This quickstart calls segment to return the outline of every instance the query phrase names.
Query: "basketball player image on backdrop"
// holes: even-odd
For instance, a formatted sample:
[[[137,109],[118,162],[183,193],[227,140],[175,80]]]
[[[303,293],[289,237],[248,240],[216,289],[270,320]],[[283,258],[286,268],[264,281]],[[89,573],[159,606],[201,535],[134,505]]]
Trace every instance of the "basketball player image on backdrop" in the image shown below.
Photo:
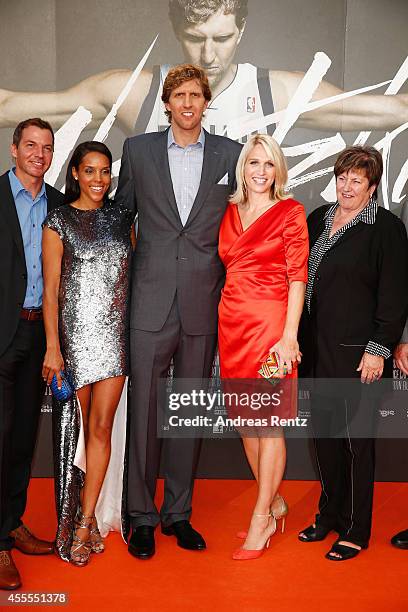
[[[302,72],[262,69],[248,63],[238,64],[233,61],[245,28],[248,11],[248,0],[169,0],[169,17],[187,62],[202,66],[206,72],[213,95],[212,101],[207,110],[203,125],[212,133],[225,135],[225,124],[250,113],[254,119],[286,108],[304,76]],[[57,92],[12,92],[0,89],[0,127],[8,127],[20,120],[22,115],[40,113],[56,126],[61,126],[81,104],[91,111],[93,118],[92,128],[98,126],[114,104],[131,75],[131,70],[117,69],[93,75],[68,89]],[[300,117],[295,126],[317,129],[354,130],[390,130],[408,121],[408,94],[388,95],[363,94],[307,112]],[[131,133],[151,132],[167,128],[167,123],[160,98],[163,82],[170,66],[163,65],[152,70],[143,70],[125,101],[118,111],[117,118],[123,127]],[[323,80],[314,94],[314,100],[327,98],[342,93],[341,89]]]

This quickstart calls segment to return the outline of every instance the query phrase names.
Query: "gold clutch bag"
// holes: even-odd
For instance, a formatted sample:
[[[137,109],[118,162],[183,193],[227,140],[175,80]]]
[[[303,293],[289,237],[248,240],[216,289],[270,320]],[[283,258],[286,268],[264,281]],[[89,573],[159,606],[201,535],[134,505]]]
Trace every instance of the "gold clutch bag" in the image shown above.
[[[258,372],[261,376],[273,384],[275,384],[281,380],[278,376],[279,365],[277,358],[276,353],[270,353],[261,359],[261,366]]]

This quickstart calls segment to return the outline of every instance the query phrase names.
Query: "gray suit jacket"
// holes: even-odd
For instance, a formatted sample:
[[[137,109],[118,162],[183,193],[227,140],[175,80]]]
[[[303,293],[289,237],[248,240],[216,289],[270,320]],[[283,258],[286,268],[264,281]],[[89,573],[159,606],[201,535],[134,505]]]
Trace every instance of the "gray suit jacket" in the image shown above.
[[[167,135],[167,131],[140,135],[125,141],[118,187],[115,201],[128,207],[138,216],[138,239],[132,267],[132,286],[131,327],[147,331],[159,331],[164,325],[176,293],[181,323],[185,332],[192,335],[212,334],[217,332],[217,310],[224,279],[224,268],[218,256],[218,234],[221,221],[227,205],[228,198],[235,184],[235,168],[241,145],[225,137],[215,136],[205,132],[205,148],[200,186],[189,217],[184,227],[181,223],[173,190],[167,152]],[[228,184],[217,183],[228,173]]]

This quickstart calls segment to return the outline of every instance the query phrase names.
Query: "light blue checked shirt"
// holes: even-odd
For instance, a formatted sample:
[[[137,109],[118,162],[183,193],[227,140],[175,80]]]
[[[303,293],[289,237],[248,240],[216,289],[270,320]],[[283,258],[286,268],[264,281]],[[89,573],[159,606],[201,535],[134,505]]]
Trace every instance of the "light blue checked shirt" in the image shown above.
[[[16,175],[13,168],[9,173],[9,177],[10,185],[16,208],[22,235],[27,272],[27,286],[25,299],[23,305],[24,308],[33,308],[42,306],[43,283],[42,272],[41,242],[42,238],[42,225],[47,213],[47,196],[45,188],[45,183],[43,182],[41,189],[33,201],[31,193],[26,190]]]
[[[186,224],[199,188],[201,177],[204,153],[205,135],[202,128],[197,142],[183,147],[177,144],[174,139],[171,126],[168,133],[168,156],[170,171],[174,193],[182,225]]]

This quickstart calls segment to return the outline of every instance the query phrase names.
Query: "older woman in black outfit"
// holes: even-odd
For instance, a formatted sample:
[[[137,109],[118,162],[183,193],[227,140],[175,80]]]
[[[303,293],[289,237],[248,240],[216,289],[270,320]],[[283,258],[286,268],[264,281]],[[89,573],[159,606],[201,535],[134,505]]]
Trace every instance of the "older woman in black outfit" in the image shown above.
[[[303,375],[324,379],[345,378],[361,378],[361,383],[372,383],[384,376],[391,376],[392,364],[391,354],[402,333],[408,305],[408,242],[405,228],[399,219],[390,212],[377,206],[377,189],[382,173],[382,160],[378,151],[371,147],[352,146],[346,149],[339,155],[334,167],[336,181],[337,203],[331,206],[325,205],[312,212],[308,219],[310,242],[309,278],[306,294],[306,306],[303,318],[303,351],[308,367]],[[355,434],[355,419],[360,399],[345,392],[321,393],[312,394],[312,420],[316,437],[315,447],[322,488],[316,522],[298,535],[302,542],[322,541],[331,530],[337,531],[339,538],[325,557],[339,562],[354,557],[367,546],[370,539],[374,475],[374,439]],[[376,404],[370,406],[368,415],[374,419]],[[344,433],[336,437],[333,432],[340,427]]]

